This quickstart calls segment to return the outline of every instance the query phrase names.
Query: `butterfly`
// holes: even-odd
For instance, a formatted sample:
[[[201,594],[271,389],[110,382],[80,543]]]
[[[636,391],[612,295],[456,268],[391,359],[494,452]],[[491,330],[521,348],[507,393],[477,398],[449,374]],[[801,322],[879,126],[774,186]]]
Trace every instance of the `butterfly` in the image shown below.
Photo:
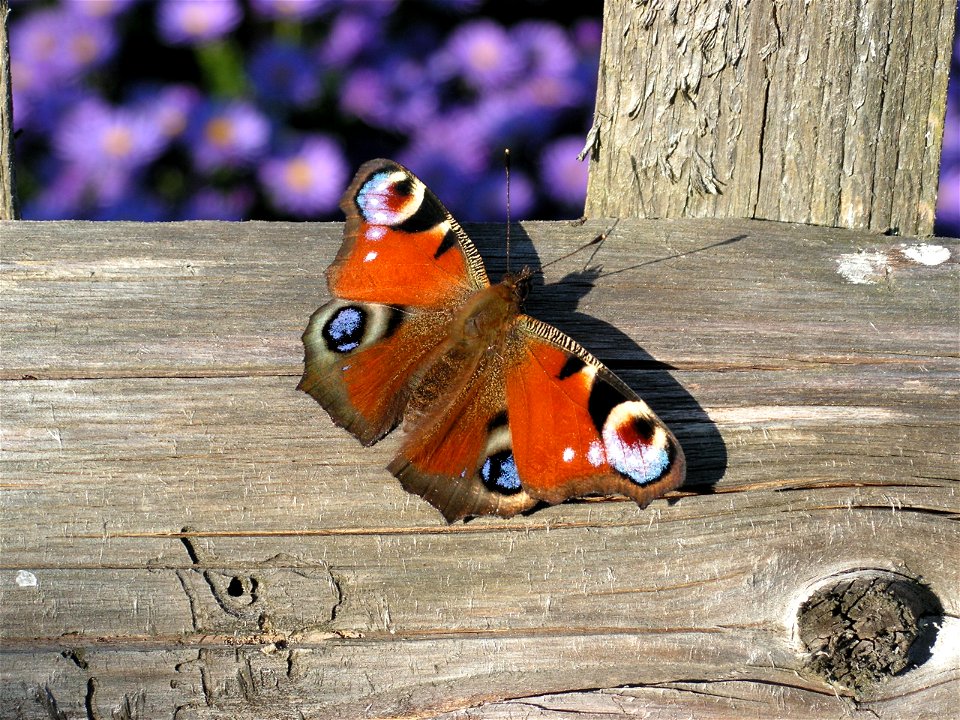
[[[336,423],[351,432],[364,445],[373,445],[403,421],[404,432],[399,452],[388,468],[407,490],[423,497],[449,521],[484,515],[512,516],[542,503],[553,504],[590,494],[621,494],[643,506],[684,482],[685,457],[674,435],[637,394],[577,342],[554,327],[522,313],[521,305],[531,286],[532,271],[507,272],[498,284],[490,284],[482,258],[464,230],[423,182],[398,163],[378,158],[362,165],[340,201],[346,217],[343,245],[325,274],[333,299],[314,312],[304,333],[305,369],[298,387],[316,399]]]

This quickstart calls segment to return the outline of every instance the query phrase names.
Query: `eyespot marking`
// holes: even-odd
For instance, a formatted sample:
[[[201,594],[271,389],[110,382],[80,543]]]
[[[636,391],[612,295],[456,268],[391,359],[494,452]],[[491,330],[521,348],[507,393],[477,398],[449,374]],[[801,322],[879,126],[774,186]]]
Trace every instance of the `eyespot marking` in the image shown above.
[[[491,418],[487,425],[488,432],[491,432],[497,428],[508,424],[508,416],[506,410],[499,412]]]
[[[508,495],[521,491],[521,485],[513,454],[508,449],[491,455],[486,458],[480,469],[480,477],[486,487],[495,492]]]
[[[350,352],[358,347],[363,337],[366,324],[366,314],[361,308],[354,306],[347,306],[336,310],[323,327],[322,333],[326,346],[334,352],[341,353]]]
[[[399,226],[416,214],[422,204],[425,188],[421,183],[402,171],[398,170],[383,170],[370,176],[357,192],[356,203],[359,213],[369,224],[394,227]]]
[[[662,476],[670,466],[671,460],[668,450],[670,442],[664,427],[653,422],[646,404],[641,401],[625,401],[614,407],[609,414],[602,430],[603,444],[607,462],[616,470],[639,485],[647,484]]]

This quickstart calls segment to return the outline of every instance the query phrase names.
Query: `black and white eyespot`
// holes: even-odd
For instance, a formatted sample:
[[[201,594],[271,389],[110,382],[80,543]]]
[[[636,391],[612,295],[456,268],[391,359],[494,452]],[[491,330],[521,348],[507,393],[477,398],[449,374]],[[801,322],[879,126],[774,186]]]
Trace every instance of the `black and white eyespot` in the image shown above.
[[[369,225],[365,233],[367,239],[377,241],[383,237],[388,227],[407,233],[417,233],[440,229],[442,239],[436,250],[436,258],[456,245],[456,236],[452,232],[447,213],[435,195],[429,191],[421,181],[399,167],[382,169],[371,175],[357,192],[356,203],[360,215]]]
[[[363,219],[370,224],[396,227],[413,216],[421,206],[426,189],[422,182],[400,169],[383,169],[371,175],[358,190],[356,197],[356,204]]]
[[[305,334],[304,339],[307,344],[325,354],[346,355],[392,335],[402,321],[403,313],[401,309],[390,306],[353,302],[336,299],[320,308],[312,317]]]
[[[609,414],[602,430],[603,443],[607,461],[613,468],[639,485],[647,484],[662,476],[668,469],[671,463],[669,438],[663,425],[653,422],[651,409],[642,401],[623,401],[614,407]]]
[[[489,423],[490,433],[485,450],[485,456],[479,470],[479,478],[487,489],[503,495],[512,495],[521,491],[522,487],[512,451],[512,441],[507,420],[506,413],[500,413]]]
[[[605,463],[635,483],[644,485],[657,479],[667,472],[672,462],[672,445],[666,429],[659,423],[646,403],[638,399],[629,397],[601,377],[595,377],[588,402],[588,410],[601,439],[590,444],[587,454],[588,461],[598,467]]]

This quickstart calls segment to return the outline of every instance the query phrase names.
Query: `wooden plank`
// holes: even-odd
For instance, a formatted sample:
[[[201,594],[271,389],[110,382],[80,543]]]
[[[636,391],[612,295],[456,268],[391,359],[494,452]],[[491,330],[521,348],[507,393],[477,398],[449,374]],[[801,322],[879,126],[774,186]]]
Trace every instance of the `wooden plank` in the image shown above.
[[[596,111],[599,148],[591,168],[585,215],[629,217],[742,217],[866,229],[907,235],[932,233],[956,3],[945,0],[870,0],[860,3],[749,2],[681,2],[671,6],[613,0],[604,4],[604,31]]]
[[[0,705],[15,717],[246,718],[440,717],[685,716],[707,717],[902,716],[917,703],[942,717],[960,687],[957,513],[958,447],[956,333],[957,241],[919,241],[758,222],[525,223],[517,247],[521,261],[545,263],[614,226],[592,262],[605,270],[592,280],[577,257],[548,269],[547,285],[535,290],[533,312],[577,336],[607,361],[674,427],[690,459],[690,481],[681,491],[641,512],[630,502],[573,502],[507,521],[487,518],[450,526],[385,472],[395,438],[364,450],[295,387],[302,359],[298,336],[308,315],[326,296],[322,272],[338,247],[341,225],[0,223],[0,392],[2,396],[0,607]],[[942,603],[942,625],[924,663],[858,695],[811,675],[797,640],[796,611],[815,586],[866,567],[921,581]],[[500,249],[499,227],[469,227],[488,256]]]
[[[584,224],[524,223],[514,238],[515,262],[537,266],[576,249],[605,231],[610,235],[590,262],[603,268],[600,276],[583,269],[588,258],[574,258],[548,270],[546,287],[533,289],[528,311],[568,332],[611,363],[660,362],[680,368],[805,367],[819,363],[869,363],[955,353],[952,307],[943,303],[957,265],[956,242],[921,242],[820,228],[745,221],[716,222],[695,220],[635,223],[596,220]],[[41,378],[299,373],[302,357],[299,337],[309,315],[327,297],[323,273],[340,241],[340,225],[329,223],[192,223],[107,225],[81,222],[24,223],[2,226],[5,260],[0,324],[7,338],[1,373],[9,379],[29,375]],[[499,226],[469,226],[495,274],[502,265],[503,233]],[[951,253],[942,263],[938,252]]]

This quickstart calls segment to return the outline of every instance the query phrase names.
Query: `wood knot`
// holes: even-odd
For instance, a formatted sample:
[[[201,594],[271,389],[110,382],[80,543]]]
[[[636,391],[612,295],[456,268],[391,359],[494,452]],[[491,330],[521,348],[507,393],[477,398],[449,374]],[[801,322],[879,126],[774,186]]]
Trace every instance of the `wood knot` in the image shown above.
[[[857,570],[835,576],[818,586],[807,599],[800,604],[797,621],[797,633],[807,654],[806,671],[822,678],[834,685],[850,691],[859,699],[882,681],[920,665],[929,659],[943,615],[942,605],[930,589],[913,578],[882,570]]]

